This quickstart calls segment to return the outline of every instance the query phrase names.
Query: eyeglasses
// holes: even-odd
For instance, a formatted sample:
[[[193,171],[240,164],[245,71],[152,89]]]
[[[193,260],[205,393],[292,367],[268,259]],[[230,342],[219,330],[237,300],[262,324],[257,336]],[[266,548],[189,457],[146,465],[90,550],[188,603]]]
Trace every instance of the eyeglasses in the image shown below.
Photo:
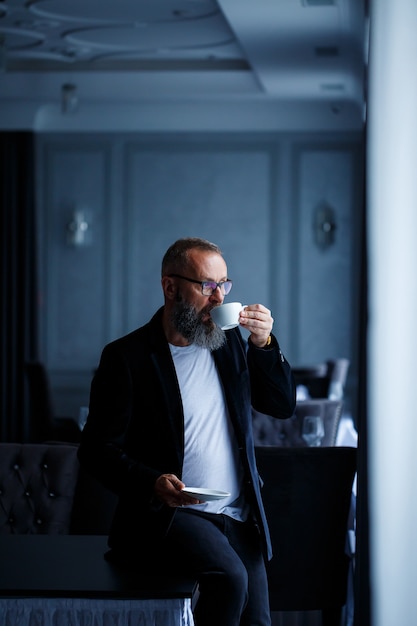
[[[169,277],[176,277],[194,283],[201,285],[201,293],[206,296],[211,296],[215,292],[218,287],[223,295],[227,295],[231,291],[232,285],[232,280],[227,280],[222,282],[208,281],[200,281],[176,274],[170,274]]]

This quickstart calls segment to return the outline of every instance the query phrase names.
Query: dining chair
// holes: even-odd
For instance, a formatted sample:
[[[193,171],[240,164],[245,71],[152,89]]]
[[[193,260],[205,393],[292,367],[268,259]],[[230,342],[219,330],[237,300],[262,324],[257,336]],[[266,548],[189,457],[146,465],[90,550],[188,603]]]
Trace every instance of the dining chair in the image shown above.
[[[345,447],[290,448],[262,446],[256,448],[258,469],[263,483],[263,499],[270,530],[274,556],[267,566],[271,611],[287,612],[302,611],[321,611],[323,626],[341,626],[343,608],[346,603],[350,558],[346,549],[347,533],[353,482],[356,469],[356,449]]]
[[[57,441],[75,443],[79,443],[81,436],[81,432],[77,423],[73,418],[66,416],[56,416],[54,409],[48,374],[44,365],[39,362],[27,362],[25,365],[25,371],[29,394],[29,411],[31,430],[31,441],[40,443],[46,441]]]
[[[339,358],[326,361],[327,367],[327,372],[328,384],[327,397],[331,399],[333,398],[338,399],[343,398],[350,364],[349,360],[345,358]]]
[[[307,367],[293,367],[292,369],[297,386],[302,386],[306,388],[308,393],[311,398],[343,399],[350,363],[349,359],[344,358],[337,358],[335,359],[330,359],[322,363]]]
[[[306,447],[307,445],[302,436],[302,432],[304,417],[313,415],[321,417],[324,425],[324,436],[321,442],[321,446],[335,446],[336,442],[338,429],[342,412],[343,404],[341,400],[331,400],[324,398],[322,399],[313,399],[297,401],[294,415],[290,418],[283,420],[277,419],[267,415],[253,411],[253,432],[255,445],[268,445],[284,447]]]

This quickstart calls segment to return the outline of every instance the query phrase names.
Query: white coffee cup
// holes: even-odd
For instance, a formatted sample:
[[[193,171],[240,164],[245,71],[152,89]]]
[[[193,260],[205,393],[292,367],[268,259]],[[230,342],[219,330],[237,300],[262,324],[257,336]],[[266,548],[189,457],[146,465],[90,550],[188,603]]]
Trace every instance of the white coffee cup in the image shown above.
[[[211,316],[214,322],[223,330],[228,330],[233,328],[239,325],[239,315],[240,313],[246,305],[243,305],[239,302],[230,302],[217,306],[211,310]]]

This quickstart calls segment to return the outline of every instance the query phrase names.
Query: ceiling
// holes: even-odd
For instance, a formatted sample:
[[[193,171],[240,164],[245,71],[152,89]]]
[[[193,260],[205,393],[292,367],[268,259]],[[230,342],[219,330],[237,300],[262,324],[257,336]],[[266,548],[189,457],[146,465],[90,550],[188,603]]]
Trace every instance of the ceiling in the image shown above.
[[[256,101],[272,103],[301,103],[324,106],[336,116],[345,108],[355,108],[362,116],[364,94],[366,22],[364,0],[196,0],[0,0],[0,105],[19,106],[30,101],[32,106],[63,105],[63,85],[74,85],[73,92],[66,94],[68,110],[80,103],[131,103],[223,100]]]

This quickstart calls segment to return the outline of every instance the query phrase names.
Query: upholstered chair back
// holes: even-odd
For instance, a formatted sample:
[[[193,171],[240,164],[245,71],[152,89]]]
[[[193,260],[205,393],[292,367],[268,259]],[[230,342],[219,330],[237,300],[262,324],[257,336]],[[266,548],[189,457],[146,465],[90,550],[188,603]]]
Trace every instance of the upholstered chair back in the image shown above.
[[[76,421],[72,417],[55,415],[49,376],[46,368],[41,362],[27,362],[25,365],[25,371],[28,389],[29,407],[31,430],[31,443],[40,443],[52,441],[57,442],[64,442],[79,443],[81,436],[81,431]]]
[[[0,443],[0,534],[67,534],[70,530],[74,495],[78,477],[79,467],[77,456],[77,446],[61,444],[34,444]]]
[[[322,611],[322,623],[330,626],[340,626],[342,608],[346,601],[350,561],[346,548],[349,513],[352,502],[352,487],[356,469],[357,449],[344,447],[290,448],[263,446],[256,448],[257,465],[264,483],[262,493],[269,525],[274,556],[267,566],[270,595],[270,607],[272,611]]]
[[[337,433],[343,406],[342,401],[325,399],[312,399],[297,402],[295,413],[291,418],[284,420],[279,420],[264,414],[254,412],[253,417],[253,428],[255,445],[262,446],[301,447],[308,447],[302,436],[302,429],[304,418],[309,415],[319,415],[322,417],[324,426],[324,436],[321,443],[322,447],[336,446]]]

